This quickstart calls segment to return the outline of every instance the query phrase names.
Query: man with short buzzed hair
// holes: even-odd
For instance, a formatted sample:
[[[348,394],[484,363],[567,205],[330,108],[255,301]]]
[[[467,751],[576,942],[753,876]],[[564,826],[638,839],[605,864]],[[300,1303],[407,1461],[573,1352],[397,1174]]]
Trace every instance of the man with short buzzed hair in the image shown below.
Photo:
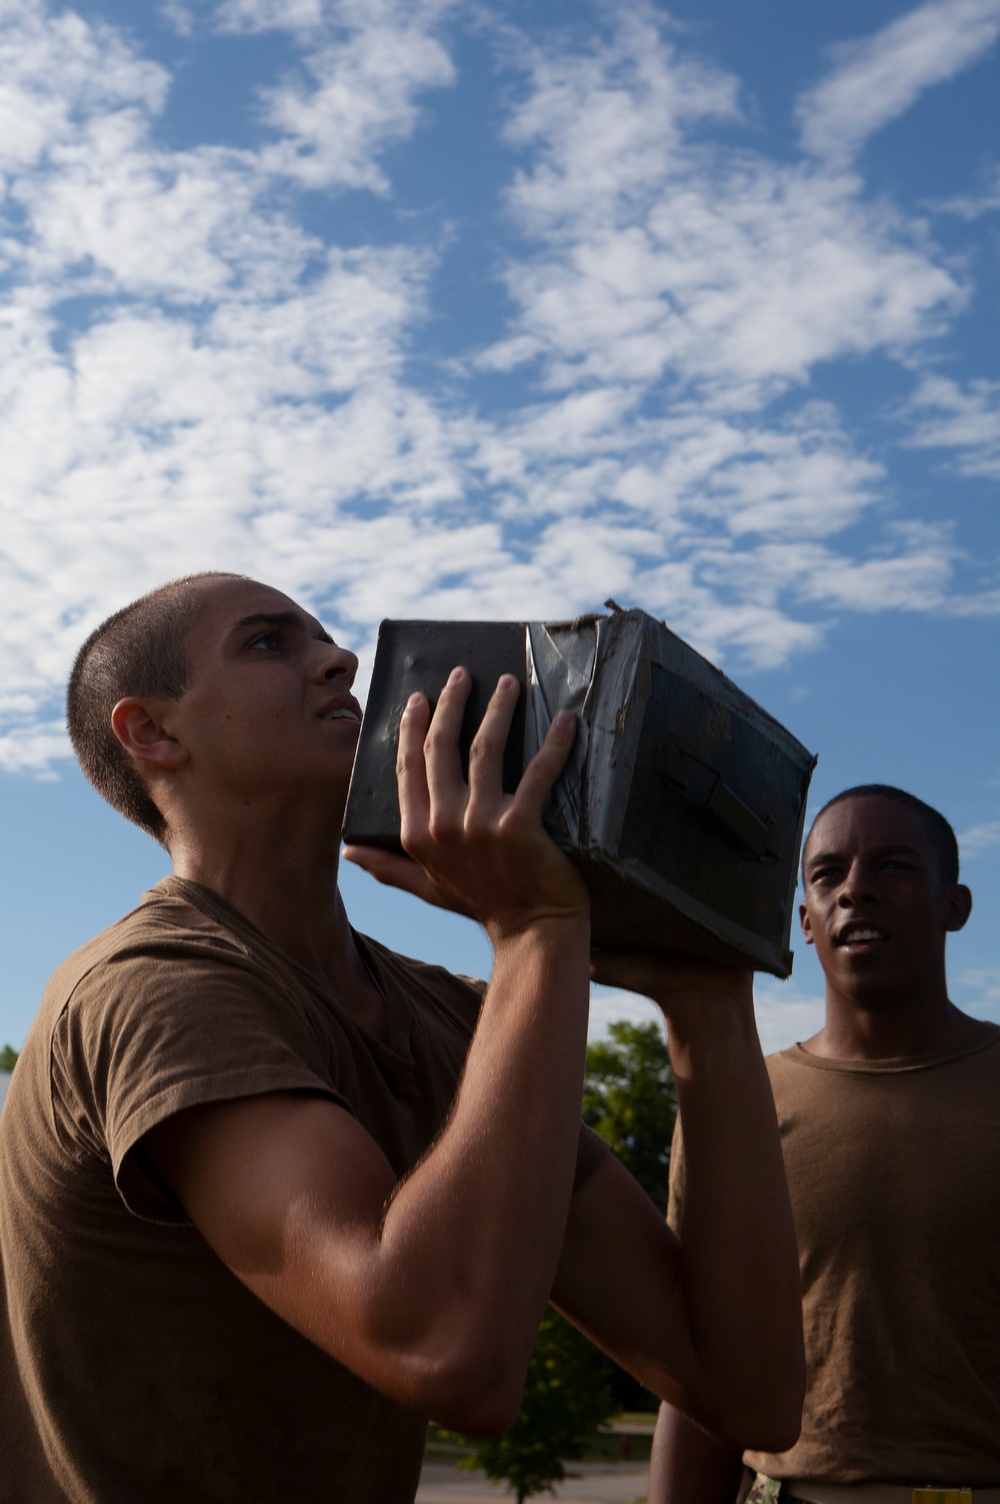
[[[401,956],[351,929],[337,885],[342,818],[362,714],[351,688],[358,661],[307,611],[274,588],[220,573],[176,582],[115,614],[83,646],[70,684],[69,725],[83,768],[104,796],[166,845],[174,870],[135,910],[69,958],[52,977],[14,1074],[0,1127],[0,1501],[37,1504],[407,1504],[417,1488],[428,1416],[461,1431],[498,1432],[514,1421],[536,1330],[549,1298],[631,1370],[704,1424],[769,1445],[787,1445],[797,1430],[803,1378],[794,1239],[774,1112],[753,1019],[750,975],[673,957],[605,956],[601,977],[650,994],[664,1011],[688,1134],[690,1224],[682,1241],[579,1117],[589,1002],[589,900],[579,872],[544,832],[541,808],[574,742],[575,718],[561,712],[513,796],[502,793],[502,755],[519,689],[510,675],[499,680],[463,775],[457,741],[472,680],[456,667],[432,710],[414,695],[399,726],[398,770],[404,856],[355,852],[373,873],[478,918],[495,948],[488,987]],[[773,1381],[766,1394],[742,1377],[751,1354],[764,1352]],[[755,1255],[725,1245],[730,1218],[752,1231]]]
[[[958,845],[942,814],[904,791],[880,784],[847,789],[820,810],[804,846],[801,918],[807,943],[815,944],[826,982],[826,1017],[817,1036],[768,1058],[799,1240],[808,1377],[802,1431],[796,1445],[784,1451],[723,1447],[666,1404],[660,1413],[651,1471],[650,1504],[885,1504],[1000,1504],[1000,1028],[962,1013],[948,998],[945,961],[946,936],[965,926],[972,895],[959,881]],[[683,1146],[678,1139],[671,1165],[670,1223],[683,1234],[686,1202]]]

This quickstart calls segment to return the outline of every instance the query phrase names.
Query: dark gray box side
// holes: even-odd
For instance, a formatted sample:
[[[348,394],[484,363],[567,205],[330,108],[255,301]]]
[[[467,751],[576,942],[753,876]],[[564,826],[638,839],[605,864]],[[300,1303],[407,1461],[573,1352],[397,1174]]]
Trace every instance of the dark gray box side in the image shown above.
[[[399,717],[410,691],[421,688],[433,701],[456,661],[472,669],[475,689],[462,731],[465,751],[500,672],[514,672],[526,687],[518,708],[523,717],[507,743],[504,783],[511,790],[558,708],[569,705],[579,716],[578,738],[569,763],[545,809],[545,822],[553,837],[581,867],[591,892],[593,938],[597,945],[670,948],[788,976],[793,961],[788,946],[807,789],[815,759],[786,729],[663,624],[636,610],[562,624],[385,622],[380,632],[376,665],[348,803],[345,837],[355,843],[398,847],[399,821],[394,764]]]

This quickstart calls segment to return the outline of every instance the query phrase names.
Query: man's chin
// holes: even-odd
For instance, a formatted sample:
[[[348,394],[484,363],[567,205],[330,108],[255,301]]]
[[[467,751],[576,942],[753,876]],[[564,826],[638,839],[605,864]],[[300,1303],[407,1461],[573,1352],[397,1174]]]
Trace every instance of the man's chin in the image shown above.
[[[841,973],[838,990],[845,996],[850,998],[859,1006],[874,1013],[896,1009],[909,994],[907,977],[901,974],[898,967],[879,968],[873,965],[856,967],[848,974]]]
[[[854,991],[859,987],[870,988],[882,988],[900,979],[900,957],[895,955],[887,942],[881,941],[858,947],[838,947],[833,952],[830,969],[840,981],[847,984],[847,990]]]

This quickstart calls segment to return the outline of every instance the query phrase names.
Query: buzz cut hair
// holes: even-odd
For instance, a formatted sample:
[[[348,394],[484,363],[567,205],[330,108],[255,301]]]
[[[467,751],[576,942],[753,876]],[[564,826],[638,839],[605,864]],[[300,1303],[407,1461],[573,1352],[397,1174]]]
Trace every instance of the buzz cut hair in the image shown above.
[[[152,798],[135,761],[120,742],[112,727],[112,713],[117,703],[128,696],[180,698],[189,686],[190,674],[187,645],[190,632],[205,604],[205,592],[198,587],[204,580],[247,577],[225,572],[206,571],[178,578],[154,589],[111,615],[92,632],[77,654],[67,688],[67,723],[69,735],[81,767],[89,782],[113,807],[163,845],[167,844],[168,829],[166,819]]]
[[[937,856],[939,875],[944,884],[951,885],[959,881],[960,870],[958,841],[953,827],[940,812],[913,794],[893,786],[873,783],[851,787],[834,796],[819,811],[813,821],[803,847],[803,876],[806,848],[819,820],[829,809],[851,798],[876,797],[895,802],[919,817]]]

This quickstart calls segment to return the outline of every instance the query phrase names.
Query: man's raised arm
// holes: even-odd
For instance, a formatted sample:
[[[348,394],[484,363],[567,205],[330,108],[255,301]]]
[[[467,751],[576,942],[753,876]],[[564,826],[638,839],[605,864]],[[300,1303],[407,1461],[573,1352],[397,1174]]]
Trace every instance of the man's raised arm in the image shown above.
[[[750,974],[670,955],[620,955],[602,957],[595,971],[600,980],[641,992],[655,1000],[664,1012],[683,1125],[687,1174],[679,1239],[617,1161],[602,1164],[574,1196],[555,1292],[556,1302],[595,1340],[654,1391],[726,1443],[743,1449],[784,1450],[798,1435],[804,1386],[800,1286],[796,1244],[773,1101],[754,1021]]]
[[[667,1403],[662,1403],[657,1420],[650,1462],[648,1504],[736,1504],[744,1471],[741,1449],[723,1445],[707,1435]]]
[[[413,696],[401,724],[398,765],[403,845],[436,885],[484,924],[495,947],[495,964],[450,1120],[428,1154],[401,1183],[370,1136],[347,1112],[325,1100],[276,1095],[200,1107],[179,1114],[148,1134],[144,1149],[212,1248],[242,1281],[284,1319],[389,1397],[464,1431],[502,1431],[516,1418],[527,1363],[562,1247],[576,1163],[589,996],[589,902],[580,876],[543,830],[541,807],[570,750],[575,730],[572,715],[559,716],[513,797],[501,792],[502,754],[519,686],[502,679],[472,746],[468,786],[462,776],[457,740],[470,684],[467,672],[454,672],[431,719],[427,700]]]

